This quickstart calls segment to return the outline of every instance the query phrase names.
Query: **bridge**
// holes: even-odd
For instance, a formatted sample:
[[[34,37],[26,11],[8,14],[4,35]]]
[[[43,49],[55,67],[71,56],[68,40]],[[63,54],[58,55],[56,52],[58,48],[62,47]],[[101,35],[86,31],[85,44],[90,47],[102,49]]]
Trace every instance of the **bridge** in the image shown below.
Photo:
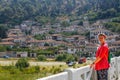
[[[69,68],[67,69],[63,72],[50,76],[38,79],[36,80],[97,80],[96,72],[92,69],[91,70],[90,65],[82,67],[76,69],[72,68]],[[109,68],[108,75],[109,80],[120,80],[120,57],[114,57],[113,59],[112,57],[111,63],[111,67]]]

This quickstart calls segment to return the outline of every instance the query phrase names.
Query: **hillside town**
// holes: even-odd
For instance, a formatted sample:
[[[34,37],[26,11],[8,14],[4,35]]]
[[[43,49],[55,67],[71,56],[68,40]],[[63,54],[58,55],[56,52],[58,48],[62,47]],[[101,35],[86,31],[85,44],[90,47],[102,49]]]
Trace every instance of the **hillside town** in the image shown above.
[[[106,29],[103,24],[106,21],[100,21],[100,20],[92,24],[89,24],[88,20],[84,21],[82,26],[78,25],[75,23],[70,25],[66,27],[63,27],[59,24],[61,23],[49,24],[49,23],[43,26],[42,24],[42,26],[36,22],[32,21],[25,21],[21,24],[16,26],[12,29],[9,29],[7,33],[7,38],[1,39],[0,45],[8,46],[12,47],[16,47],[20,48],[20,47],[24,48],[26,47],[32,49],[36,49],[34,48],[45,50],[48,48],[53,47],[64,46],[66,47],[60,48],[53,54],[60,54],[64,53],[73,54],[77,54],[81,53],[86,54],[89,56],[95,56],[95,52],[98,46],[99,41],[98,43],[97,35],[100,33],[105,33],[107,36],[107,41],[109,45],[110,51],[113,52],[114,52],[120,49],[120,35],[116,33],[114,33]],[[9,51],[5,52],[0,52],[0,57],[2,57],[6,55],[10,57],[37,57],[37,53],[30,53],[25,51],[21,52],[15,51]],[[77,32],[78,34],[67,36],[60,34],[64,32],[68,33],[71,32]],[[43,39],[38,40],[33,37],[36,35],[43,35],[45,36],[41,38]],[[88,31],[89,34],[87,36],[83,35],[81,35]],[[69,19],[59,19],[60,21],[65,20],[69,22]]]

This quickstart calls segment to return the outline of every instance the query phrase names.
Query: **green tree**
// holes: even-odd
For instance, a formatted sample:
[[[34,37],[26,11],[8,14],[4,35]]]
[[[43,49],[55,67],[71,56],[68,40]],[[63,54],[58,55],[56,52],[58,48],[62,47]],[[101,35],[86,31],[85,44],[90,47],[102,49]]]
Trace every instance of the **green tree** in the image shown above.
[[[64,59],[65,55],[64,57],[63,54],[59,54],[58,56],[57,54],[56,61],[65,61],[65,57]]]
[[[36,19],[35,20],[40,23],[43,24],[47,24],[45,23],[51,22],[51,18],[50,17],[42,16],[38,16],[34,18]]]
[[[34,38],[38,40],[44,40],[46,38],[46,34],[37,34],[39,35],[35,35]]]
[[[113,22],[115,22],[120,23],[120,17],[115,17],[117,18],[113,18],[112,21]]]
[[[120,56],[120,50],[115,52],[114,53],[115,56]]]
[[[0,45],[0,52],[4,52],[7,51],[5,46]]]
[[[6,38],[7,37],[7,33],[8,27],[6,25],[0,24],[0,38]]]
[[[71,54],[68,54],[66,60],[67,61],[75,61],[75,56]]]
[[[63,21],[61,24],[62,27],[66,27],[70,26],[70,23],[66,21]]]
[[[49,34],[54,34],[55,32],[55,30],[51,30],[50,29]]]
[[[49,44],[47,43],[45,43],[44,46],[49,46]]]
[[[40,55],[36,58],[40,61],[46,61],[46,56],[44,55]]]
[[[56,56],[56,61],[75,61],[75,56],[74,55],[65,53],[66,54],[60,54]]]
[[[80,21],[78,24],[78,25],[83,26],[83,21]]]
[[[104,24],[106,28],[112,31],[113,32],[115,32],[120,33],[120,23],[114,22],[109,22]]]
[[[30,67],[29,66],[29,64],[26,58],[21,58],[16,62],[15,66],[21,70],[24,68]]]

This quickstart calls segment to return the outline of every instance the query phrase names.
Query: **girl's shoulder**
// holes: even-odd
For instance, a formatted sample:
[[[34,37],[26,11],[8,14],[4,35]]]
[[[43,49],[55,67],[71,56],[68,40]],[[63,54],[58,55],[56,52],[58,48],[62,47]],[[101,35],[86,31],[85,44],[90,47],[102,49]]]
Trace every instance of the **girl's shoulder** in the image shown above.
[[[102,46],[107,46],[108,48],[108,44],[106,43]]]

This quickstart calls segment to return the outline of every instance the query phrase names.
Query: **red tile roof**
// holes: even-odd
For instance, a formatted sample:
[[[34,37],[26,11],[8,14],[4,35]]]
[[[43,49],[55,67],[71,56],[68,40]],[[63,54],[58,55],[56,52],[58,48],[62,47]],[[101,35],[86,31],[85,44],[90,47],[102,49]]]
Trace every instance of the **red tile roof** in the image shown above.
[[[5,39],[1,39],[4,40],[14,40],[14,38],[3,38]]]
[[[14,45],[14,43],[12,42],[0,42],[0,45]]]

